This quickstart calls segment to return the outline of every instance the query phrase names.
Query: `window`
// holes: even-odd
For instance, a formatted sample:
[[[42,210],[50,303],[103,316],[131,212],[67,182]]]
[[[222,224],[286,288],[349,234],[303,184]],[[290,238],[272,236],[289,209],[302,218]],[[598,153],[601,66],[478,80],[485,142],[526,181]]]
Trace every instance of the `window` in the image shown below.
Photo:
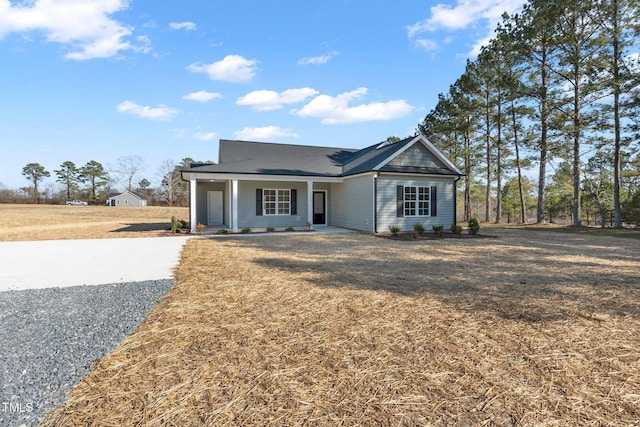
[[[404,189],[404,216],[430,216],[430,187],[406,186]]]
[[[290,215],[291,209],[291,190],[285,189],[263,189],[263,209],[264,215]]]

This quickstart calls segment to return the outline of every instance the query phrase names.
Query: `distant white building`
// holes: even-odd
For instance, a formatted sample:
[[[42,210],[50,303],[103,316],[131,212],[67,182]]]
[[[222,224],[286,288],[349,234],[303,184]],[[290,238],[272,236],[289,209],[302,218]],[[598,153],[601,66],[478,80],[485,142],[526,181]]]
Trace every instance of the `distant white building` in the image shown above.
[[[106,206],[147,206],[147,200],[140,195],[130,191],[126,190],[121,193],[114,193],[110,194],[106,201]]]

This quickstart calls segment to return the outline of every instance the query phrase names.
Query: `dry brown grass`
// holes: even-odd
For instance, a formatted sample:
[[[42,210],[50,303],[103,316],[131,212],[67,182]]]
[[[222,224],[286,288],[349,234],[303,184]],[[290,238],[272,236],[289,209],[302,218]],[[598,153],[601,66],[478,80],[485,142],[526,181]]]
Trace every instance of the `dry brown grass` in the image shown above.
[[[0,204],[0,241],[49,240],[86,239],[132,237],[148,237],[170,235],[169,229],[171,217],[175,216],[182,219],[188,219],[188,208],[180,207],[126,207],[38,205]]]
[[[188,242],[176,274],[178,283],[141,326],[112,353],[100,360],[89,375],[71,391],[66,405],[51,412],[44,426],[98,425],[103,426],[136,425],[165,426],[242,425],[637,425],[640,414],[640,241],[515,230],[491,230],[502,235],[499,239],[398,242],[359,234],[197,239]]]

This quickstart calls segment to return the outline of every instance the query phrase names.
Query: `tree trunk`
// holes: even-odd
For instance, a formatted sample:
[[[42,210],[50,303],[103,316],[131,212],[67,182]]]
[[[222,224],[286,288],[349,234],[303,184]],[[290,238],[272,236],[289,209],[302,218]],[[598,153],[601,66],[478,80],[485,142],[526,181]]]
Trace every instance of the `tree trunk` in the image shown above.
[[[547,144],[548,125],[547,127],[548,113],[547,84],[546,55],[546,49],[543,49],[541,60],[541,97],[540,102],[541,114],[540,118],[541,122],[540,149],[538,188],[538,193],[536,217],[536,223],[540,224],[545,223],[544,209],[546,194],[545,196],[546,186],[546,173],[547,153],[548,149]]]
[[[581,182],[580,175],[581,170],[580,153],[580,95],[580,76],[578,70],[579,65],[576,65],[576,69],[574,71],[574,90],[573,113],[573,208],[572,212],[573,216],[573,226],[581,226],[581,197],[580,186]]]
[[[499,92],[498,96],[497,113],[497,144],[496,173],[497,182],[496,203],[496,223],[501,223],[502,219],[501,217],[502,213],[502,201],[501,197],[502,185],[502,153],[501,126],[502,122],[501,113],[501,96]]]
[[[486,97],[486,164],[487,168],[486,175],[485,208],[485,221],[488,222],[490,221],[491,202],[491,169],[492,165],[491,156],[490,125],[490,115],[489,94],[487,90]]]
[[[614,101],[614,194],[614,227],[621,228],[622,224],[620,200],[621,164],[621,158],[620,154],[621,146],[620,113],[620,78],[619,61],[622,61],[620,51],[619,41],[618,10],[619,1],[615,1],[613,13],[613,79]]]
[[[471,161],[470,138],[468,129],[464,134],[465,152],[465,178],[464,201],[464,221],[468,221],[471,217],[470,212],[470,196],[471,190],[470,186],[471,176]]]
[[[517,175],[520,206],[521,213],[520,218],[521,223],[525,224],[527,222],[526,215],[526,208],[524,199],[524,195],[522,183],[522,175],[520,158],[519,151],[519,143],[518,136],[517,123],[514,102],[512,98],[511,102],[512,120],[512,124],[514,131],[514,143],[516,158]]]

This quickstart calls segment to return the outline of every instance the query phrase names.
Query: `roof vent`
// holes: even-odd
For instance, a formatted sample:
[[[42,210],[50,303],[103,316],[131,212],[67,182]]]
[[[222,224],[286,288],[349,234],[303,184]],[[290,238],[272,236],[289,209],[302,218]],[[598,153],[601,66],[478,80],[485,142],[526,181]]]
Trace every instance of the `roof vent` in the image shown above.
[[[395,144],[395,143],[401,141],[399,140],[401,139],[397,138],[390,137],[377,146],[376,149],[380,149],[387,146]]]

